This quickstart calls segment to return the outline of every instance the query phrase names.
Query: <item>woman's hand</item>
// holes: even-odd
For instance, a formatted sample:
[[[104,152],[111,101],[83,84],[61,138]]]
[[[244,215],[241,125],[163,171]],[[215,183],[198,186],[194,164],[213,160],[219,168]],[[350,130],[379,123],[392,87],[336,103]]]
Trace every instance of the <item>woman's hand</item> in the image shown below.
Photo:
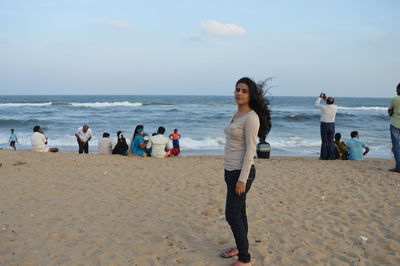
[[[236,194],[240,196],[241,195],[245,193],[246,185],[246,183],[241,182],[243,181],[238,180],[236,184],[236,188],[235,190]]]

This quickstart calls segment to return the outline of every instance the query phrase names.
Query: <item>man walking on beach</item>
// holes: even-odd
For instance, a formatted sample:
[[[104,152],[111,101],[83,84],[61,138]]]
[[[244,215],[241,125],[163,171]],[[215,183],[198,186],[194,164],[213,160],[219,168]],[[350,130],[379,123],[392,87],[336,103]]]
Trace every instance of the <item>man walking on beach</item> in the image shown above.
[[[392,149],[395,158],[396,164],[395,168],[389,170],[389,171],[396,172],[400,173],[400,118],[400,82],[397,86],[396,90],[397,92],[397,96],[392,99],[388,110],[389,116],[391,116],[390,127],[390,132],[392,144]]]
[[[315,102],[315,106],[321,110],[321,118],[320,131],[322,144],[321,145],[320,160],[335,160],[335,145],[333,140],[335,132],[335,118],[337,110],[337,106],[333,104],[334,102],[334,97],[328,97],[327,99],[325,93],[321,93],[319,97]],[[326,101],[326,105],[320,105],[321,98]]]
[[[93,136],[92,133],[92,132],[88,125],[85,124],[76,131],[75,136],[77,137],[77,141],[79,146],[79,152],[80,154],[85,153],[89,153],[89,142]]]

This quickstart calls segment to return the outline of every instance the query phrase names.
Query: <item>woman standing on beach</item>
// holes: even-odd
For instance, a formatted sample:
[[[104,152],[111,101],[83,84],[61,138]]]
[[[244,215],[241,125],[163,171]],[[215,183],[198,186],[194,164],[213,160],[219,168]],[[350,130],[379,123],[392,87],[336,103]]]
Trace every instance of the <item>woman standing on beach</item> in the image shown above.
[[[271,126],[270,113],[267,99],[264,98],[265,93],[263,89],[265,82],[261,82],[257,84],[249,78],[245,77],[237,81],[235,91],[235,100],[238,108],[237,111],[224,131],[226,136],[226,140],[224,156],[225,180],[227,187],[226,207],[225,212],[226,219],[230,226],[234,236],[236,244],[236,248],[232,248],[223,252],[220,256],[228,258],[238,255],[238,261],[232,264],[233,266],[246,265],[251,265],[251,257],[248,251],[249,245],[247,236],[248,230],[248,226],[246,212],[246,195],[254,181],[256,172],[253,160],[256,150],[256,141],[257,137],[264,137],[269,133]]]

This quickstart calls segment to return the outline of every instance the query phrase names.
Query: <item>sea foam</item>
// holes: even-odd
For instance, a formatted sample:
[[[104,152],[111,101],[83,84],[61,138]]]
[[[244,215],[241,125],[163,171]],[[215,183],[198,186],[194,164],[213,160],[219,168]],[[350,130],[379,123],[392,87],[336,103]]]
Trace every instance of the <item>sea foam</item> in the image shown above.
[[[36,107],[51,106],[55,106],[59,107],[62,106],[83,107],[93,108],[114,107],[119,107],[117,106],[126,107],[132,107],[141,106],[144,104],[140,102],[133,102],[123,101],[121,102],[97,102],[89,103],[67,102],[56,102],[34,103],[0,103],[0,107],[8,107],[29,106]]]

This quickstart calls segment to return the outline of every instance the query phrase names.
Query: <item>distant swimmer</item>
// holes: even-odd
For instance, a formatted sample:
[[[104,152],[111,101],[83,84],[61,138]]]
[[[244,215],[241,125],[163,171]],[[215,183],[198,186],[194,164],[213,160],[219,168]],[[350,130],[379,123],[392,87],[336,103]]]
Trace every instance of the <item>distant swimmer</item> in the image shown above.
[[[321,145],[320,160],[335,160],[335,145],[333,140],[335,132],[335,119],[337,110],[337,106],[334,103],[334,97],[326,97],[325,93],[321,93],[315,102],[315,106],[320,109],[321,113],[320,125]],[[326,103],[326,105],[321,105],[320,102],[322,98]]]

